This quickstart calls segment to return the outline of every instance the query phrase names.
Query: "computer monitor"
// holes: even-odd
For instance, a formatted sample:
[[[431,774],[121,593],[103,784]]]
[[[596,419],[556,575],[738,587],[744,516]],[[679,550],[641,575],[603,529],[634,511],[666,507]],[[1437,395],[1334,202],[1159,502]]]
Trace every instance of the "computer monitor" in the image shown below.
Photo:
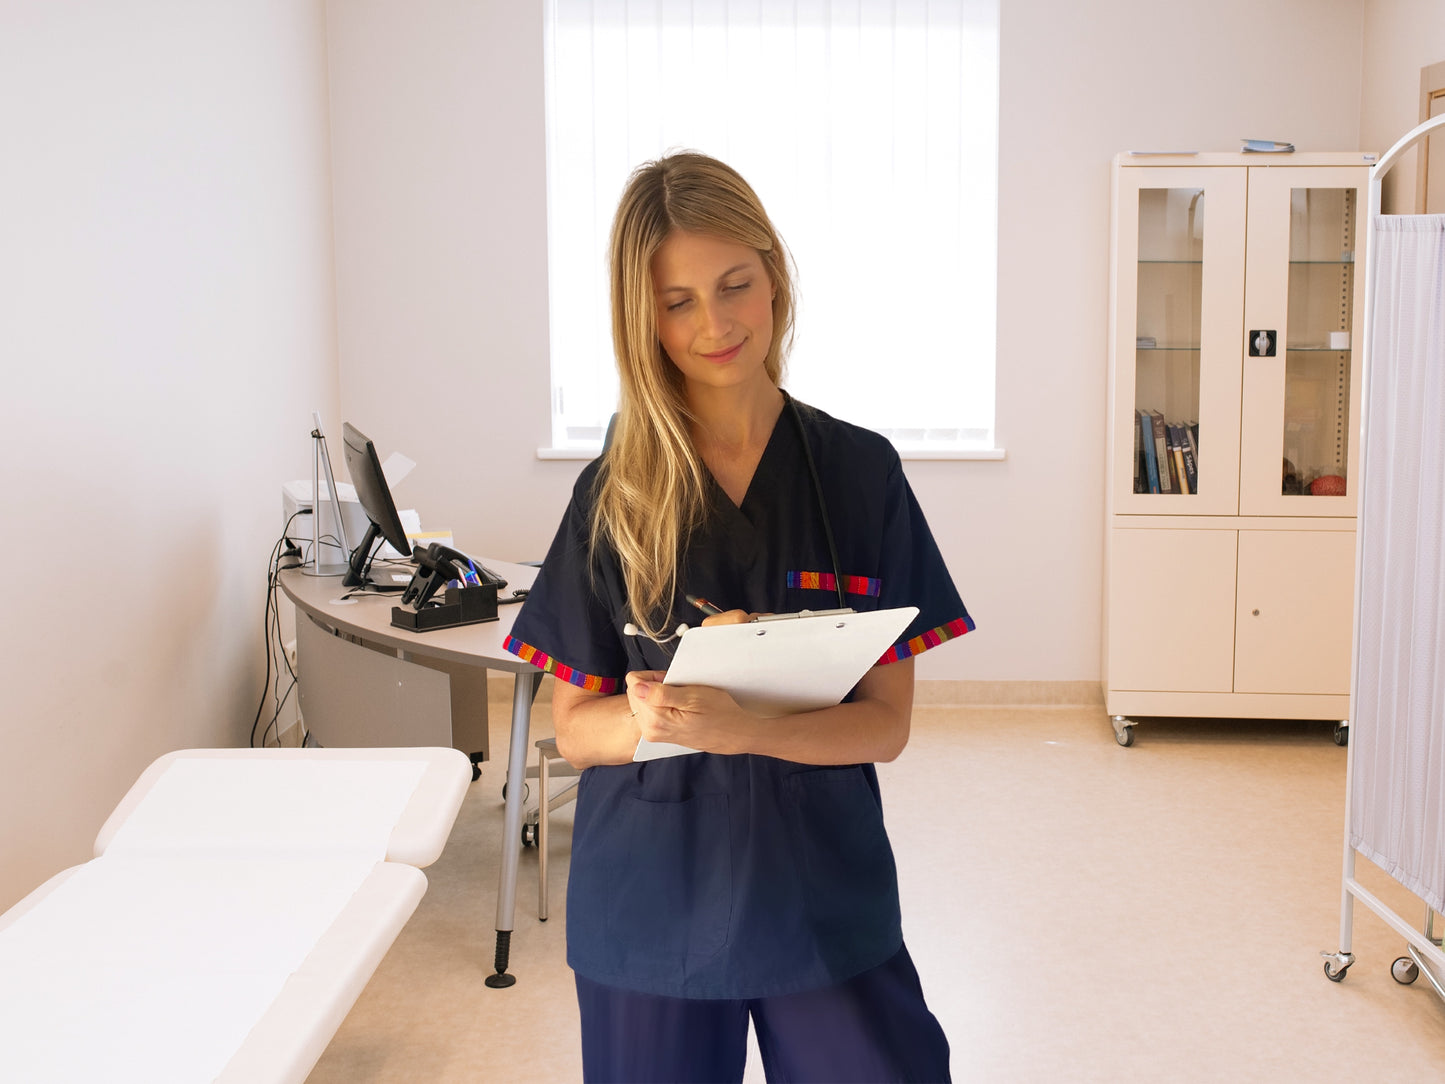
[[[371,582],[367,575],[371,560],[371,550],[380,536],[401,554],[409,556],[411,549],[372,441],[349,423],[343,422],[344,459],[360,504],[370,520],[370,525],[362,541],[350,555],[349,568],[342,585],[349,587],[359,587]]]

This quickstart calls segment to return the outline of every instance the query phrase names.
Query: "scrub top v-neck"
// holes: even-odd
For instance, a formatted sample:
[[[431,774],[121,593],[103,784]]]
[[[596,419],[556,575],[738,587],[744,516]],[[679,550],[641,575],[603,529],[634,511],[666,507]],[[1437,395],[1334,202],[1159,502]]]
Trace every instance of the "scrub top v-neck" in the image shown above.
[[[872,764],[822,768],[763,756],[699,754],[585,770],[578,787],[567,903],[568,962],[579,974],[601,983],[670,997],[762,998],[834,985],[890,959],[902,944],[894,860],[884,827],[877,776]],[[973,628],[891,445],[880,436],[797,403],[834,533],[847,603],[858,611],[914,604],[921,613],[879,663],[910,657]],[[836,577],[799,427],[783,409],[739,505],[711,481],[706,520],[684,546],[668,628],[702,620],[682,595],[697,594],[724,608],[775,613],[837,606]],[[675,644],[623,633],[631,619],[618,560],[608,547],[588,555],[597,460],[584,469],[552,546],[506,647],[566,682],[601,693],[618,693],[629,670],[666,670]]]

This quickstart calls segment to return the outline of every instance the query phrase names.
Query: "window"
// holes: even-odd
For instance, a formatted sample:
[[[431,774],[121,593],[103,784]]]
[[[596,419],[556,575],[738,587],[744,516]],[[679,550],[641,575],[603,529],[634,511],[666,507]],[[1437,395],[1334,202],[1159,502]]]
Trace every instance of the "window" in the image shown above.
[[[998,95],[998,0],[549,0],[546,43],[553,441],[555,454],[595,453],[617,397],[607,298],[606,249],[612,214],[632,168],[671,149],[688,148],[714,155],[738,169],[756,190],[795,257],[799,316],[784,383],[798,398],[890,436],[906,455],[993,455]]]

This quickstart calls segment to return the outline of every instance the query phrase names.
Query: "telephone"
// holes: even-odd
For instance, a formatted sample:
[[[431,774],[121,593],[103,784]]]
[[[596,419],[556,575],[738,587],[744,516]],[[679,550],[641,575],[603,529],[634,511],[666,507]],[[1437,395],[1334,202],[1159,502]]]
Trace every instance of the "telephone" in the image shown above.
[[[465,585],[469,583],[469,574],[474,573],[482,585],[500,589],[506,586],[507,581],[460,551],[438,542],[433,542],[424,549],[419,546],[414,547],[412,556],[418,568],[401,596],[401,603],[418,611],[432,600],[438,590],[448,582],[455,580]]]

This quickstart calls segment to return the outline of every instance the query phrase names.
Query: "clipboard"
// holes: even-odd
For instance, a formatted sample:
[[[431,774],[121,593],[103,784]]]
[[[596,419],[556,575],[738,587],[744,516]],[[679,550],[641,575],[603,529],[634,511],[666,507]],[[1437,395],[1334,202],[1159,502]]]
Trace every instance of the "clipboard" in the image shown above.
[[[706,685],[727,691],[742,707],[768,718],[821,709],[838,704],[917,616],[918,607],[901,607],[861,613],[826,613],[772,616],[745,623],[692,628],[683,635],[663,682],[667,685]],[[641,740],[634,755],[634,762],[698,752],[685,746]]]

